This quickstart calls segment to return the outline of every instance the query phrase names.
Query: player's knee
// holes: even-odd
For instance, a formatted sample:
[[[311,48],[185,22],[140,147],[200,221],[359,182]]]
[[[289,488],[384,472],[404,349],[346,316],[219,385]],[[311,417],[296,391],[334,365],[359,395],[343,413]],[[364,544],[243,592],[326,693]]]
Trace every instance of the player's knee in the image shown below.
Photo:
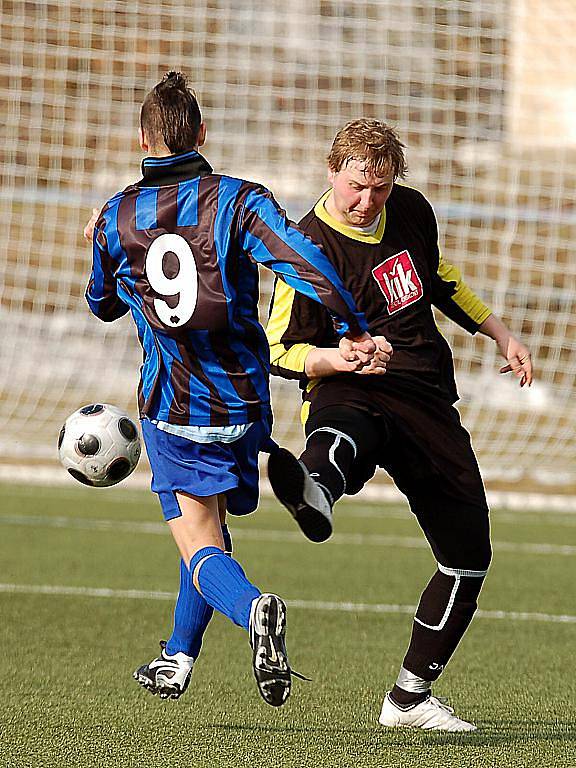
[[[483,509],[479,507],[462,507],[452,519],[458,521],[458,525],[453,530],[450,536],[446,536],[443,548],[449,556],[444,559],[452,561],[444,563],[451,567],[486,573],[490,566],[492,558],[492,551],[489,526],[488,509]],[[437,558],[442,561],[441,557]]]
[[[474,569],[480,571],[488,572],[492,559],[492,549],[488,531],[484,536],[477,538],[475,546],[470,554],[469,562],[473,565]]]
[[[438,563],[438,570],[434,580],[437,584],[439,589],[443,590],[445,597],[449,595],[448,603],[458,604],[460,612],[469,613],[474,613],[477,607],[477,601],[487,573],[487,569],[480,569],[448,568]]]
[[[306,423],[306,435],[309,436],[314,432],[327,427],[344,435],[356,446],[357,451],[364,453],[376,450],[382,439],[382,431],[375,418],[357,408],[344,405],[324,407],[311,415]]]

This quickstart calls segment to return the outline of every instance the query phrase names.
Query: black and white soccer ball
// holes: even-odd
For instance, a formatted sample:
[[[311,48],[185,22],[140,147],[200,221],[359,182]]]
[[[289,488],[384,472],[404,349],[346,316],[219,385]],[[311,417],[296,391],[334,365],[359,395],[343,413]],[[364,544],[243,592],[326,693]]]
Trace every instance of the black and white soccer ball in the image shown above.
[[[136,424],[123,410],[113,405],[96,403],[84,406],[70,415],[61,430],[58,440],[59,457],[62,464],[75,479],[84,484],[96,487],[108,487],[118,483],[130,475],[137,465],[141,452],[141,442]]]

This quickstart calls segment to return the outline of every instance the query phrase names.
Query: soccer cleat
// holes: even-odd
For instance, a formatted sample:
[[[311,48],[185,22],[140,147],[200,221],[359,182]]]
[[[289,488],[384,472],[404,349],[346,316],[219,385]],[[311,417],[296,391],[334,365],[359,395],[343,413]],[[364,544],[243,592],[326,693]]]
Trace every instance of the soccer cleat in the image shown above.
[[[172,656],[166,653],[166,641],[160,641],[161,655],[150,662],[139,667],[133,674],[135,680],[154,695],[158,694],[163,699],[177,699],[186,691],[191,677],[194,659],[180,651]]]
[[[379,724],[390,727],[398,727],[419,728],[425,730],[432,730],[452,732],[476,731],[476,726],[457,717],[452,708],[446,705],[434,696],[430,696],[425,700],[407,709],[403,709],[395,705],[388,692],[383,703],[382,709],[379,719]]]
[[[306,467],[294,455],[284,448],[281,448],[270,455],[268,462],[268,475],[272,489],[278,499],[290,512],[297,522],[305,536],[313,542],[323,542],[331,536],[333,528],[331,506],[322,489],[310,475]]]
[[[291,684],[291,671],[288,661],[285,643],[286,619],[286,607],[284,602],[274,594],[264,593],[254,600],[251,607],[249,629],[250,641],[253,651],[253,668],[259,691],[265,701],[272,706],[278,707],[284,704],[290,694]]]

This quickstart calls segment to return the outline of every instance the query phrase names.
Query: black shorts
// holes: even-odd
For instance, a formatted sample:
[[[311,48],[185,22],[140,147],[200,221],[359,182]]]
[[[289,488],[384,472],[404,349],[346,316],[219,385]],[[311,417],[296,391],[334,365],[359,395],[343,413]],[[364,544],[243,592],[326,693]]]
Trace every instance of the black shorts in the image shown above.
[[[488,508],[483,483],[468,433],[461,424],[459,413],[446,397],[424,389],[372,390],[368,393],[356,387],[352,390],[333,379],[319,398],[311,398],[310,410],[305,426],[306,436],[321,426],[337,427],[351,436],[357,447],[357,454],[347,480],[347,494],[357,494],[379,467],[384,468],[407,499],[427,537],[438,560],[449,567],[484,568],[490,557]],[[364,396],[363,400],[357,396],[360,390]]]

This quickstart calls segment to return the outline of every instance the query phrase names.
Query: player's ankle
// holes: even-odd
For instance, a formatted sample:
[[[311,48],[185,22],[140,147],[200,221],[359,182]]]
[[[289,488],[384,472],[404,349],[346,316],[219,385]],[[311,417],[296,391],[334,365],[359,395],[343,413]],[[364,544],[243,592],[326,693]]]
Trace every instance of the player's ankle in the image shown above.
[[[424,701],[431,695],[431,690],[429,689],[425,691],[417,692],[406,691],[395,684],[389,694],[389,696],[392,701],[398,708],[403,709],[411,708]]]

